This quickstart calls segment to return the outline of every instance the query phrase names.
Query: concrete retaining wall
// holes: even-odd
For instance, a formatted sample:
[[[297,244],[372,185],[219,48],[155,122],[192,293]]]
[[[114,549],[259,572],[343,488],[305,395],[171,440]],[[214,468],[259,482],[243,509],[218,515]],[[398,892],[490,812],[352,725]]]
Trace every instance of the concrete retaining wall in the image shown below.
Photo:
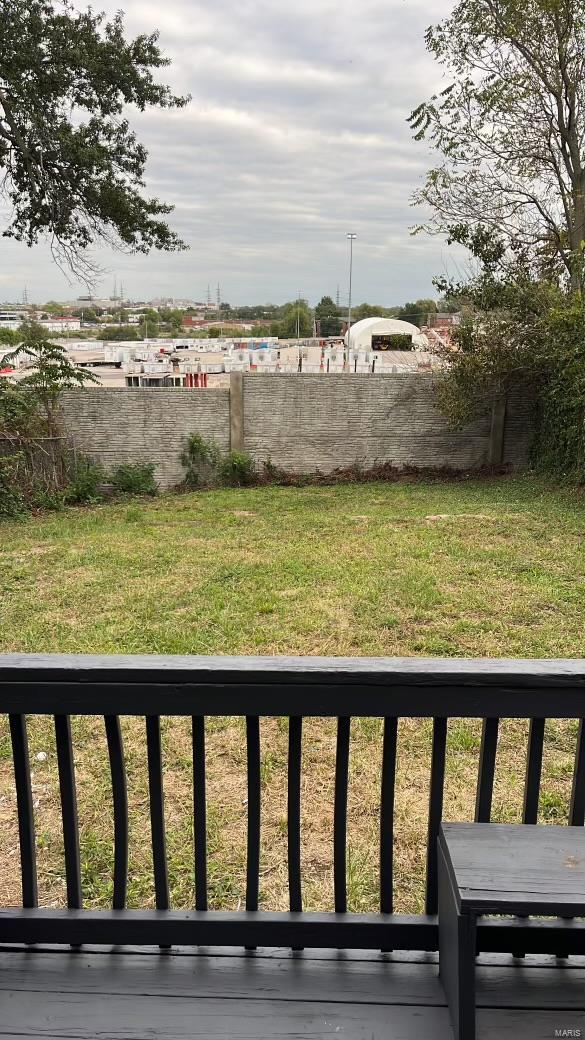
[[[215,439],[223,451],[229,451],[229,389],[185,389],[179,388],[127,389],[95,388],[66,391],[62,396],[61,408],[65,430],[79,451],[101,463],[109,469],[125,462],[156,463],[156,479],[163,488],[179,484],[185,476],[180,460],[187,435],[194,432]]]
[[[525,397],[508,400],[506,408],[496,411],[496,430],[490,414],[477,420],[461,431],[453,432],[436,407],[433,376],[415,373],[389,375],[245,374],[232,377],[231,390],[153,389],[119,389],[97,388],[69,391],[62,396],[62,412],[65,429],[79,450],[110,468],[124,462],[155,462],[158,482],[165,488],[181,482],[184,472],[179,459],[188,435],[194,432],[215,440],[224,452],[232,448],[249,451],[258,464],[271,460],[274,465],[293,472],[328,471],[356,464],[366,467],[385,462],[418,467],[472,469],[489,463],[496,445],[502,461],[518,469],[527,465],[532,433],[531,409]]]
[[[462,433],[454,433],[436,407],[432,377],[425,374],[398,374],[391,376],[332,374],[327,375],[300,374],[296,375],[258,375],[244,379],[244,423],[246,449],[260,462],[270,458],[275,465],[294,472],[320,470],[324,472],[357,463],[366,466],[386,462],[402,465],[465,468],[477,467],[486,463],[490,430],[490,417],[475,422]]]

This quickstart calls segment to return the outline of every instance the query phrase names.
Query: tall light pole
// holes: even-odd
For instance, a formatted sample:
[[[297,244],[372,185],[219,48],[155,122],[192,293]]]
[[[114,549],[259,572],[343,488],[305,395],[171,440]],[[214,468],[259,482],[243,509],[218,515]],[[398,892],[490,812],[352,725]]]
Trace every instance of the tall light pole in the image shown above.
[[[347,238],[350,242],[350,257],[349,280],[348,314],[348,333],[347,356],[348,373],[350,369],[350,357],[351,335],[351,315],[352,293],[352,279],[353,257],[353,243],[357,236],[355,233],[347,233]]]

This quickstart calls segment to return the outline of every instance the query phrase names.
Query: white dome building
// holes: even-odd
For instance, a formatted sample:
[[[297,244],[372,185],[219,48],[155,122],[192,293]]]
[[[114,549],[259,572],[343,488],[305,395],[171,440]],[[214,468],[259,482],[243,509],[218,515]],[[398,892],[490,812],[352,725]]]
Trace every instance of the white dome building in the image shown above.
[[[422,334],[419,328],[413,324],[395,318],[371,317],[359,321],[351,326],[351,348],[356,351],[387,350],[395,351],[399,348],[388,337],[401,336],[410,337],[412,349],[421,350],[426,350],[429,344],[426,335]],[[347,332],[344,340],[347,345],[348,337]]]

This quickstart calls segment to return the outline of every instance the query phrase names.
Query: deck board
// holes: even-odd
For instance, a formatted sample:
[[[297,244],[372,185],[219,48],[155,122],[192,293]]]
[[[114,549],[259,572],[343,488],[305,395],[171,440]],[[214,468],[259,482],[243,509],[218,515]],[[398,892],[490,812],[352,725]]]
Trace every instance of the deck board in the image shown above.
[[[300,1037],[304,1038],[343,1037],[349,1040],[414,1040],[429,1036],[436,1040],[452,1040],[443,991],[437,977],[436,956],[322,954],[263,951],[259,954],[162,952],[46,951],[20,949],[0,950],[0,1039],[35,1036],[48,1040],[174,1040],[223,1037],[239,1040]],[[552,959],[527,958],[527,963],[515,964],[511,958],[483,957],[478,964],[478,1040],[514,1035],[515,1040],[548,1040],[558,1030],[579,1030],[585,1035],[585,961],[570,959],[563,968]]]

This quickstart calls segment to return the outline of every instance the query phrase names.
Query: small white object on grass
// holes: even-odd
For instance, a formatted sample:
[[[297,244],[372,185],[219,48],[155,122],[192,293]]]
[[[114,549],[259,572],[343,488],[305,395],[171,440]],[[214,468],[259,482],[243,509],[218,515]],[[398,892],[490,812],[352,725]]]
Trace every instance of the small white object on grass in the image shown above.
[[[38,752],[35,757],[37,761],[42,762],[46,761],[47,757],[47,753],[43,752]]]

